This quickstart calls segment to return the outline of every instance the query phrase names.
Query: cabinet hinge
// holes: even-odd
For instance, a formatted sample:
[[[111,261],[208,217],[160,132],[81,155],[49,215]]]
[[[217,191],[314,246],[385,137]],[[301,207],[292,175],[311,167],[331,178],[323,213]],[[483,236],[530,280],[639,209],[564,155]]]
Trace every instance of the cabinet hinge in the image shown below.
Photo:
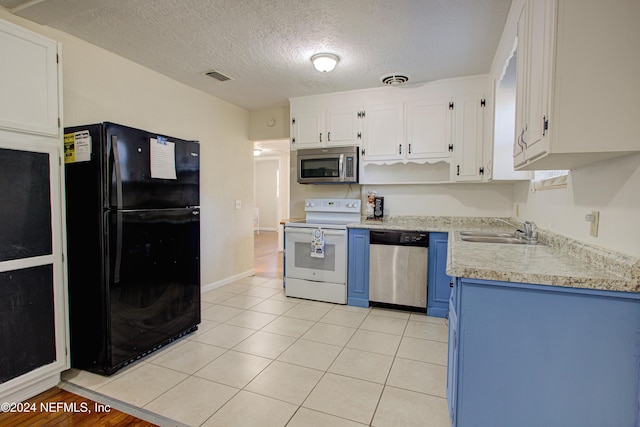
[[[363,133],[359,132],[357,134],[357,139],[362,139],[362,134]]]
[[[59,54],[56,54],[56,63],[59,64]]]
[[[481,107],[485,107],[486,105],[486,99],[482,99],[480,102]]]
[[[292,118],[292,125],[295,125],[295,118]]]
[[[357,117],[360,118],[365,118],[365,111],[360,111],[357,113]]]
[[[547,133],[549,122],[545,115],[543,118],[543,136],[546,136],[546,131]]]
[[[365,154],[365,149],[362,149],[361,151],[361,155],[364,156]]]
[[[449,152],[452,152],[453,150],[453,144],[449,144],[448,149]]]
[[[455,103],[451,102],[449,104],[449,109],[452,110],[454,109],[454,104]]]
[[[480,167],[479,169],[479,173],[480,175],[484,175],[484,167]]]
[[[58,126],[60,129],[61,125],[61,120],[59,116],[58,118]]]

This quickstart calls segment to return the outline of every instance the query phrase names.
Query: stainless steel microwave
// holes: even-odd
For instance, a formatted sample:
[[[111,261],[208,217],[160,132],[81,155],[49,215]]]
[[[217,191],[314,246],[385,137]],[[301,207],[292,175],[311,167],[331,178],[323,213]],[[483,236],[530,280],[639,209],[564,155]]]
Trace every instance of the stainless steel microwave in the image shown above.
[[[307,184],[317,184],[338,183],[347,184],[358,183],[358,147],[354,146],[348,147],[337,147],[313,149],[302,149],[297,151],[297,179],[298,183]]]

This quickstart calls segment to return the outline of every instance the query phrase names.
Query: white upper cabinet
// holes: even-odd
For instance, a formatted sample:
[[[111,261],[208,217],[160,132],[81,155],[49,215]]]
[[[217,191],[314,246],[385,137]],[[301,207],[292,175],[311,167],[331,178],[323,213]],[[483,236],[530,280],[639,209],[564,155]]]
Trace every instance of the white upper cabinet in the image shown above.
[[[433,183],[484,180],[482,165],[487,129],[493,129],[483,122],[490,119],[481,104],[482,94],[491,91],[489,75],[476,76],[432,82],[412,88],[380,88],[295,98],[291,98],[291,149],[355,145],[359,147],[360,165],[360,182],[367,184]]]
[[[595,0],[574,1],[564,0],[526,0],[518,22],[518,55],[516,115],[514,143],[514,165],[523,170],[574,169],[599,161],[640,151],[640,102],[640,86],[637,79],[640,74],[640,55],[634,54],[640,51],[640,2],[621,0],[606,2]]]
[[[398,103],[365,106],[364,130],[363,135],[364,145],[363,162],[385,163],[406,162],[415,162],[420,163],[442,161],[450,161],[452,150],[452,117],[453,103],[451,98],[442,97]]]
[[[406,103],[406,131],[407,159],[445,159],[450,157],[453,149],[451,137],[452,131],[452,117],[453,103],[450,98],[436,98],[424,100],[414,101]]]
[[[359,108],[336,108],[309,110],[292,110],[291,115],[291,149],[314,148],[333,146],[350,146],[359,144],[359,138],[361,134],[359,130],[359,118],[361,115]]]
[[[454,104],[455,124],[454,128],[453,143],[454,160],[451,167],[453,181],[481,181],[484,175],[483,156],[483,145],[485,129],[485,118],[486,100],[482,94],[456,97]]]
[[[367,106],[364,110],[363,149],[361,152],[363,162],[379,161],[386,162],[395,162],[403,159],[406,152],[404,147],[403,128],[403,103],[390,103]]]
[[[0,68],[0,129],[52,136],[59,135],[59,109],[57,47],[57,42],[0,19],[0,56],[2,64]]]

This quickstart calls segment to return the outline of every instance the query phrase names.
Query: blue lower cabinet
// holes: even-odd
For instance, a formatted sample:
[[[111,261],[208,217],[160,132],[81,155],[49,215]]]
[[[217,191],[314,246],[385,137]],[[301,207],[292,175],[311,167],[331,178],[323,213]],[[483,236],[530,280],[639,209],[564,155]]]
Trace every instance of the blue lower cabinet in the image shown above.
[[[451,287],[454,279],[446,274],[446,269],[448,246],[448,233],[436,232],[430,232],[429,237],[428,281],[427,298],[427,314],[431,316],[443,318],[447,316],[449,297],[451,293]]]
[[[348,305],[362,307],[369,307],[369,245],[370,241],[368,229],[355,229],[348,229],[348,270],[347,287]]]
[[[452,305],[455,312],[450,316],[449,358],[447,394],[453,427],[490,426],[494,427],[561,426],[597,427],[606,426],[639,426],[640,294],[465,279],[458,279]]]

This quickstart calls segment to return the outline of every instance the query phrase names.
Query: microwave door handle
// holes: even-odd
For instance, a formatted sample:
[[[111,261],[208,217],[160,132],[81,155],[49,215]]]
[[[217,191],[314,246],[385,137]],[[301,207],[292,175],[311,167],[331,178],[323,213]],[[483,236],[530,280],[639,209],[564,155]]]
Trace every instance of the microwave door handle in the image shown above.
[[[344,181],[345,179],[344,159],[344,154],[340,154],[339,161],[340,179],[340,181]]]

